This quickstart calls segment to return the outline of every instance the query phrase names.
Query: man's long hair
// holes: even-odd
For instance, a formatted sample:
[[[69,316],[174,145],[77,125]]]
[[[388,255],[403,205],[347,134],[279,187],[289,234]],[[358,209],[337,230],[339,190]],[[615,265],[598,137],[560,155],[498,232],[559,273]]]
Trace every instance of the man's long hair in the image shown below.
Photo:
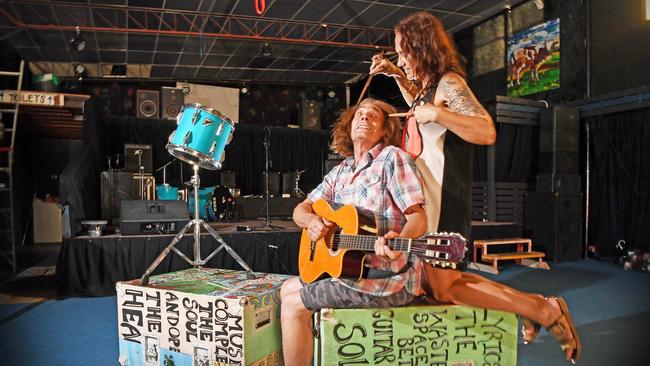
[[[354,116],[358,108],[356,107],[351,107],[344,111],[335,124],[332,135],[332,140],[330,149],[342,156],[347,157],[353,156],[354,152],[353,143],[351,137],[351,127]],[[384,134],[382,141],[384,146],[392,145],[399,146],[401,142],[401,127],[399,118],[395,117],[388,117],[388,114],[396,113],[396,109],[388,103],[378,100],[370,98],[365,98],[359,105],[359,107],[366,106],[372,106],[383,112],[383,122]]]
[[[442,76],[449,72],[454,72],[466,79],[465,60],[458,52],[451,37],[445,30],[439,19],[427,12],[417,12],[404,18],[395,26],[394,31],[402,36],[400,45],[405,55],[413,65],[415,74],[420,79],[427,75],[429,84],[424,87],[431,87],[437,84]]]

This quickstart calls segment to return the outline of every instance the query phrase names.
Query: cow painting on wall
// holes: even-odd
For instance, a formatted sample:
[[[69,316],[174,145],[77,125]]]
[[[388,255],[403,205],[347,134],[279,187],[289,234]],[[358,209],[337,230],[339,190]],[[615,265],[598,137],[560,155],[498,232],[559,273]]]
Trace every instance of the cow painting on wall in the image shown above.
[[[507,84],[508,96],[524,96],[560,87],[560,44],[559,19],[554,19],[525,30],[512,36],[508,41],[507,58],[508,79]]]

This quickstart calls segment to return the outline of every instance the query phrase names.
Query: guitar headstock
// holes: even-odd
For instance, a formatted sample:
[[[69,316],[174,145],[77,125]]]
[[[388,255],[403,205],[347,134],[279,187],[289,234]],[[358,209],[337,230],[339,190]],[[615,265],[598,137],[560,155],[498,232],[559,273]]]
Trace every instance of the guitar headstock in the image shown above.
[[[441,233],[431,232],[416,240],[420,245],[416,244],[418,251],[413,251],[426,262],[438,267],[455,269],[458,263],[463,260],[467,251],[467,241],[463,236],[458,233],[439,232]]]

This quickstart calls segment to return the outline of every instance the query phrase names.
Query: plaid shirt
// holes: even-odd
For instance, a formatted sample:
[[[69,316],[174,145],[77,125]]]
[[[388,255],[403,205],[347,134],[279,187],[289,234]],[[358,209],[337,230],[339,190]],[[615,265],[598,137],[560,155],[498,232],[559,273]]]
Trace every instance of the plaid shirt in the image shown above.
[[[422,191],[416,172],[415,164],[410,156],[402,150],[393,146],[384,147],[379,144],[371,148],[357,167],[353,157],[348,158],[329,172],[323,182],[308,195],[311,202],[321,199],[344,204],[349,204],[374,212],[379,236],[391,230],[400,233],[407,220],[403,212],[410,207],[424,202]],[[410,265],[408,255],[403,255],[394,260],[368,253],[365,257],[366,266],[377,269],[399,273],[390,277],[378,279],[362,279],[357,281],[344,279],[339,280],[346,286],[360,292],[377,296],[387,296],[400,290],[405,286],[410,294],[418,295],[422,293],[420,281],[422,266],[419,258],[413,256]],[[408,265],[408,270],[401,272]]]

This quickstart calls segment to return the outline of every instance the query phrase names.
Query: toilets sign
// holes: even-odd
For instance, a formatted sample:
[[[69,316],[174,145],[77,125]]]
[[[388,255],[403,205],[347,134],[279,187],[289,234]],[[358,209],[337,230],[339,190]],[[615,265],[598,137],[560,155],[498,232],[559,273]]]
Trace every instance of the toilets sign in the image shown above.
[[[25,105],[61,106],[64,106],[64,99],[62,94],[30,91],[22,91],[20,97],[20,104]],[[13,90],[0,90],[0,103],[17,103],[19,100],[17,91]]]

